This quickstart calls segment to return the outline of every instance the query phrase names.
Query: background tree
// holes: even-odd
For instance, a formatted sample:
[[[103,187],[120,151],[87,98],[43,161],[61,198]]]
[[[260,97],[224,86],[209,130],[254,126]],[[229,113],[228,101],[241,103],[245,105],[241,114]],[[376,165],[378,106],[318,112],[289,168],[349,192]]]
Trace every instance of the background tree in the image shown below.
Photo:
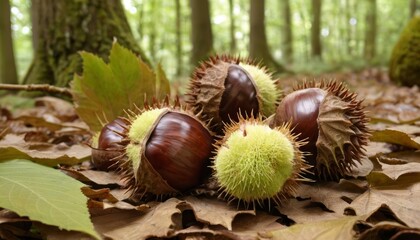
[[[0,40],[0,82],[5,83],[11,83],[13,84],[18,82],[16,67],[13,46],[12,36],[10,14],[10,5],[9,0],[2,0],[0,3],[0,31],[1,35]]]
[[[364,57],[367,61],[371,61],[375,56],[376,50],[376,35],[377,27],[376,4],[376,0],[367,0],[368,7],[367,8],[368,10],[366,14],[366,25],[365,30],[364,51]]]
[[[229,0],[229,10],[230,28],[230,52],[232,53],[236,52],[237,45],[235,35],[235,28],[236,30],[235,23],[234,8],[234,4],[233,0]]]
[[[282,1],[281,2],[281,12],[283,16],[284,21],[282,35],[283,39],[282,40],[282,46],[284,58],[288,64],[293,62],[293,44],[292,23],[290,1],[288,0],[284,0]]]
[[[322,0],[312,0],[312,17],[311,38],[311,56],[317,59],[322,59],[322,55],[321,34],[321,18]]]
[[[84,50],[98,54],[105,59],[108,54],[114,38],[117,38],[119,43],[127,47],[143,58],[148,64],[149,61],[135,41],[133,37],[122,6],[120,0],[94,1],[66,1],[44,0],[32,0],[32,4],[36,7],[38,15],[43,17],[38,18],[38,22],[33,23],[40,29],[34,39],[38,38],[38,42],[34,60],[25,77],[24,83],[47,83],[59,86],[66,86],[72,78],[74,72],[81,72],[81,59],[77,51]]]
[[[38,3],[40,2],[36,0],[31,0],[30,13],[31,20],[32,24],[31,26],[32,28],[32,45],[34,53],[34,55],[36,51],[38,46],[39,38],[39,25],[38,27],[39,22],[39,18],[40,8],[39,10],[40,5]]]
[[[182,47],[181,28],[181,4],[180,0],[175,0],[176,8],[176,19],[175,24],[176,30],[176,57],[177,61],[176,66],[176,74],[177,76],[181,76],[182,74],[183,65],[182,56]]]
[[[208,0],[190,0],[191,18],[191,25],[192,23],[191,34],[192,48],[191,63],[194,65],[201,60],[205,59],[209,56],[213,49],[213,37],[210,18],[210,9]]]
[[[417,8],[417,1],[415,0],[410,0],[409,5],[410,12],[409,17],[411,18],[415,16]]]
[[[250,13],[250,38],[249,53],[250,57],[259,61],[261,60],[265,65],[279,72],[284,71],[283,67],[278,63],[274,59],[270,52],[269,47],[267,41],[265,30],[265,16],[264,12],[265,8],[265,0],[251,0]]]

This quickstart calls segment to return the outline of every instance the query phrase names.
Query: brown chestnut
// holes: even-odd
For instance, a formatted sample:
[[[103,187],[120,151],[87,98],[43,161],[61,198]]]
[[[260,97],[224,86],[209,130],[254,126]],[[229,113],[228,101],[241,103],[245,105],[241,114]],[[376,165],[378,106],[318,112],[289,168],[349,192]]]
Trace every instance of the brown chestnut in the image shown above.
[[[215,56],[204,62],[196,69],[190,82],[187,103],[192,106],[195,113],[200,113],[205,121],[211,121],[212,130],[221,133],[225,124],[239,121],[239,115],[246,117],[265,117],[269,116],[275,112],[276,105],[280,96],[280,92],[277,88],[276,81],[272,79],[271,74],[267,72],[265,68],[255,64],[251,61],[247,59],[242,59],[224,55],[222,56]]]
[[[295,91],[284,97],[277,108],[276,113],[270,125],[274,127],[290,122],[293,134],[300,134],[298,139],[308,141],[308,143],[300,148],[303,151],[312,153],[306,159],[314,168],[315,178],[332,179],[337,179],[350,172],[352,168],[366,154],[364,148],[368,144],[369,132],[367,125],[368,119],[365,114],[362,102],[356,99],[357,95],[351,92],[340,83],[332,81],[326,83],[323,81],[318,82],[312,81],[298,86]]]
[[[129,188],[133,189],[135,193],[149,193],[157,195],[170,195],[189,190],[199,185],[208,171],[209,161],[213,148],[213,135],[204,124],[190,111],[180,106],[178,100],[172,108],[167,98],[164,104],[156,103],[151,107],[146,104],[144,109],[139,109],[138,113],[131,112],[128,119],[120,118],[105,126],[101,133],[98,149],[105,148],[112,158],[107,160],[116,163],[119,172],[126,181]]]

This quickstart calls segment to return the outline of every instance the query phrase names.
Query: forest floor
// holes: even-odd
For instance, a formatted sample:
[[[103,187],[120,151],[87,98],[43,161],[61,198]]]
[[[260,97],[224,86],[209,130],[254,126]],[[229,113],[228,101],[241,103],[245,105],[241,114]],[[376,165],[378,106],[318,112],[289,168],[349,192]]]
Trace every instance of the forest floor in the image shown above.
[[[286,93],[291,91],[293,85],[304,79],[323,78],[346,82],[350,89],[358,94],[358,98],[364,99],[363,103],[370,119],[369,127],[372,131],[371,141],[366,149],[367,155],[351,174],[337,182],[327,181],[303,184],[294,197],[280,206],[247,210],[217,198],[217,194],[208,183],[186,195],[161,201],[149,201],[135,202],[124,188],[124,184],[115,173],[95,170],[89,161],[91,152],[88,143],[91,137],[87,126],[78,117],[72,104],[57,98],[43,97],[29,101],[5,96],[0,102],[0,162],[13,159],[27,159],[53,167],[58,159],[62,164],[56,169],[85,184],[81,191],[88,199],[89,214],[96,231],[102,236],[112,239],[178,238],[183,239],[380,239],[420,239],[420,161],[420,91],[418,87],[399,87],[390,82],[385,72],[377,69],[370,69],[360,72],[337,73],[320,76],[292,76],[280,79],[280,84]],[[68,231],[20,216],[0,207],[0,238],[11,239],[90,239],[89,235],[75,231]]]

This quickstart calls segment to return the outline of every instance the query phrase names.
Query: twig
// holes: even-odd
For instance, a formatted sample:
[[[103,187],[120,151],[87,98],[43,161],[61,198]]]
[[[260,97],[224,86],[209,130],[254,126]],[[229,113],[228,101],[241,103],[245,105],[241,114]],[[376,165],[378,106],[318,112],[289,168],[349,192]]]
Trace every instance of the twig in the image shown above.
[[[61,94],[67,96],[72,97],[72,94],[69,88],[65,88],[53,86],[54,85],[44,84],[30,84],[26,85],[10,84],[1,84],[0,82],[0,90],[5,90],[22,91],[20,90],[27,91],[41,91],[43,92]]]

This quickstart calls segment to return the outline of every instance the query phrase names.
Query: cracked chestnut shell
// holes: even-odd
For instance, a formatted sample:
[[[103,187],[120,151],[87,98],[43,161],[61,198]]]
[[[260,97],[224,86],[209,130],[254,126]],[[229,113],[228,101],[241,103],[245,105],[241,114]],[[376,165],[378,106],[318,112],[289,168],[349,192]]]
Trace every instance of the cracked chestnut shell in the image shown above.
[[[269,116],[275,112],[276,105],[280,96],[280,92],[271,76],[264,67],[259,66],[248,60],[223,55],[212,57],[196,68],[190,83],[189,89],[187,95],[187,103],[192,106],[195,113],[200,113],[204,121],[210,121],[211,129],[218,133],[221,133],[225,124],[239,121],[239,116],[250,117],[265,117]]]
[[[352,169],[366,154],[364,148],[367,145],[370,134],[367,126],[368,120],[360,101],[356,99],[357,95],[351,92],[340,83],[332,81],[326,83],[323,81],[317,82],[311,81],[297,87],[295,91],[284,97],[277,108],[276,113],[270,125],[273,127],[290,122],[293,134],[300,134],[297,139],[309,141],[306,145],[302,146],[302,150],[312,154],[305,159],[314,167],[315,178],[328,179],[337,179],[349,173]]]

